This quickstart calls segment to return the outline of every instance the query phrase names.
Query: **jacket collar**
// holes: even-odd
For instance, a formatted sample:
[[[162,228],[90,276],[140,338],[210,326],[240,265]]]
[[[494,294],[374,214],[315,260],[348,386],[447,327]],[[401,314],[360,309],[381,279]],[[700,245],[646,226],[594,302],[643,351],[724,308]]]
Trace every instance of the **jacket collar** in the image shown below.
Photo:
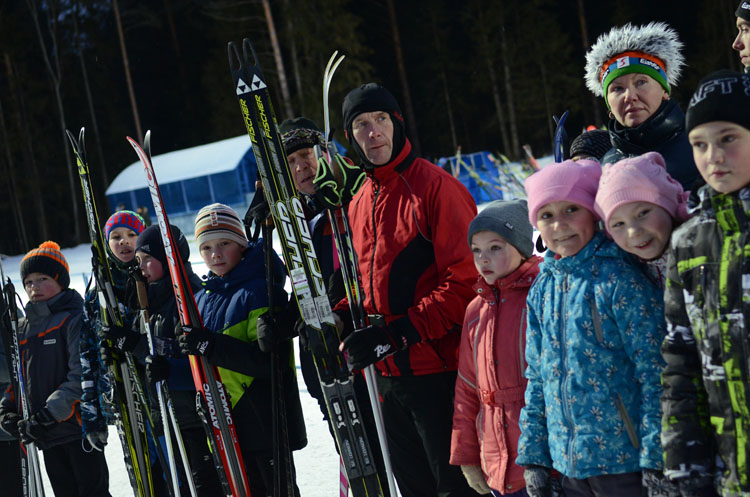
[[[83,300],[79,294],[75,290],[69,289],[64,289],[61,293],[44,302],[28,302],[25,307],[26,317],[29,323],[33,324],[50,316],[59,312],[70,311],[77,309],[82,310]]]
[[[533,282],[538,271],[536,269],[542,259],[537,256],[532,256],[521,264],[516,270],[503,278],[498,279],[491,286],[486,282],[483,277],[479,276],[478,281],[473,285],[474,291],[485,299],[494,299],[494,292],[489,290],[495,289],[502,291],[509,289],[530,287]]]
[[[554,272],[560,271],[565,272],[569,272],[576,268],[590,261],[595,257],[623,257],[623,252],[613,242],[609,241],[603,233],[598,231],[594,235],[587,245],[582,248],[578,253],[573,256],[563,258],[559,258],[554,252],[548,250],[544,257],[544,261],[540,269],[541,271]]]
[[[657,111],[644,122],[636,127],[625,127],[614,119],[610,120],[609,126],[611,139],[614,146],[624,152],[641,154],[652,150],[680,134],[685,130],[684,126],[685,118],[684,114],[675,100],[671,99],[663,102]]]
[[[365,169],[368,176],[380,182],[386,182],[398,176],[399,173],[404,170],[417,158],[412,152],[412,148],[410,142],[407,138],[403,147],[399,154],[389,163],[376,167],[373,169]]]
[[[716,219],[725,231],[736,231],[746,226],[750,220],[750,186],[728,194],[718,192],[707,184],[698,190],[698,196],[700,200],[700,215],[703,217],[710,217]],[[717,211],[725,212],[721,216],[717,216]],[[728,211],[731,211],[731,215],[728,215]]]

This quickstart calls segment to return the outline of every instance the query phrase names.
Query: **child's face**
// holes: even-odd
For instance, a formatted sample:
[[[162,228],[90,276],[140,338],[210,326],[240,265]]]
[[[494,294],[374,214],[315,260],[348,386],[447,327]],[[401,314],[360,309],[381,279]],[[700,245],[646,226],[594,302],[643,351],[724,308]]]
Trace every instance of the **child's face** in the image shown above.
[[[617,207],[610,216],[607,229],[617,245],[627,252],[635,255],[644,260],[650,260],[660,257],[667,247],[673,226],[672,217],[666,210],[659,206],[646,202],[631,202]]]
[[[30,301],[35,302],[44,302],[59,294],[62,290],[61,285],[54,279],[48,275],[36,272],[35,272],[28,275],[23,282],[24,288]]]
[[[479,273],[489,285],[515,271],[523,262],[523,258],[518,250],[495,232],[489,231],[479,231],[472,236],[471,245],[475,265]]]
[[[159,260],[144,252],[139,250],[135,254],[141,271],[144,277],[149,283],[158,281],[164,277],[164,269],[162,264]]]
[[[580,205],[565,201],[546,203],[537,213],[537,225],[546,246],[561,257],[569,257],[578,253],[592,239],[595,232],[595,217],[589,210]]]
[[[730,122],[720,121],[715,121],[698,125],[689,132],[689,140],[692,147],[695,163],[701,175],[710,186],[720,193],[729,193],[739,190],[750,183],[750,131],[742,126]]]
[[[223,276],[229,273],[240,261],[245,248],[233,240],[221,238],[207,241],[201,244],[199,249],[202,258],[210,271],[219,276]]]
[[[111,251],[120,261],[127,263],[132,261],[135,256],[135,247],[138,234],[134,231],[125,227],[118,227],[110,232],[108,244]]]

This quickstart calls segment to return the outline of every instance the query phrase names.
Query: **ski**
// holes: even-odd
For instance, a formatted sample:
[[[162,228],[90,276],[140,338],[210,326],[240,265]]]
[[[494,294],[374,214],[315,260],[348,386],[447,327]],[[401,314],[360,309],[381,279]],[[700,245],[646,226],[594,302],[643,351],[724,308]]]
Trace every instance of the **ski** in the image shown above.
[[[309,339],[315,364],[336,439],[353,495],[357,497],[383,496],[383,492],[362,423],[361,412],[354,395],[352,376],[342,355],[338,350],[339,338],[307,222],[304,214],[302,202],[292,180],[267,87],[250,39],[243,39],[241,53],[234,41],[228,44],[229,65],[244,122],[251,141],[266,197],[282,244],[284,258],[301,314],[309,330]]]
[[[172,441],[172,433],[179,450],[191,496],[197,497],[197,492],[189,462],[169,394],[166,381],[162,380],[155,385],[164,435],[172,486],[174,495],[179,497],[181,494],[179,488],[179,479],[177,473],[177,468]],[[146,336],[150,355],[154,356],[156,352],[153,334],[149,323],[148,306],[148,300],[145,280],[138,270],[135,279],[135,283],[139,306],[139,322],[141,333]]]
[[[24,375],[20,358],[20,352],[18,334],[18,314],[15,288],[10,279],[5,277],[4,269],[0,260],[0,285],[2,289],[2,298],[3,310],[1,327],[4,332],[2,338],[5,349],[12,386],[17,395],[21,415],[25,420],[30,416]],[[25,444],[19,439],[19,453],[21,469],[21,482],[23,495],[30,497],[44,497],[45,493],[43,488],[38,450],[35,443]]]
[[[190,364],[196,389],[199,394],[197,400],[209,437],[215,459],[226,492],[234,497],[250,497],[250,491],[243,461],[232,417],[228,394],[220,378],[218,368],[209,364],[205,357],[189,356]],[[146,132],[143,149],[136,141],[129,137],[127,139],[143,164],[150,193],[161,233],[181,322],[185,326],[202,326],[202,321],[194,299],[183,263],[177,252],[175,240],[169,228],[169,223],[151,160],[150,143],[150,131]]]
[[[150,497],[154,495],[154,490],[149,449],[149,436],[153,434],[153,425],[143,389],[139,379],[132,354],[126,353],[124,362],[121,357],[115,357],[115,363],[109,367],[109,373],[114,380],[115,421],[123,449],[125,462],[134,492],[137,497]],[[78,139],[67,129],[66,132],[76,159],[76,165],[81,183],[92,250],[92,267],[99,303],[104,310],[103,319],[107,323],[119,326],[124,324],[120,308],[115,296],[113,282],[109,264],[106,257],[105,243],[90,181],[89,169],[85,153],[85,128],[81,128]],[[161,455],[156,438],[152,436],[152,440],[157,448],[157,454]]]
[[[335,241],[334,245],[338,256],[350,311],[355,329],[364,329],[367,325],[366,314],[364,310],[363,297],[360,281],[358,258],[352,243],[352,231],[346,207],[365,179],[365,173],[356,167],[338,159],[336,147],[331,134],[328,98],[331,81],[336,70],[346,56],[342,55],[337,59],[338,52],[334,51],[324,71],[323,82],[324,138],[326,142],[326,158],[332,178],[342,178],[341,192],[336,196],[341,200],[337,206],[328,209],[328,215]],[[376,382],[374,365],[369,365],[363,372],[366,380],[368,393],[378,435],[389,492],[392,497],[397,497],[396,484],[392,469],[381,406]],[[322,154],[320,147],[316,147],[316,153],[320,159]],[[326,173],[319,165],[318,174]],[[339,171],[331,171],[333,167],[338,167]]]

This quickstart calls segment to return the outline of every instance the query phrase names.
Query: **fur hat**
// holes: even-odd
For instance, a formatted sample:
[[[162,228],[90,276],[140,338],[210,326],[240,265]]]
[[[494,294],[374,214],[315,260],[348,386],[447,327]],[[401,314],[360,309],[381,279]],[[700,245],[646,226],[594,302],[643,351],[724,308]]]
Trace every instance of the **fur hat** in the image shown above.
[[[622,205],[635,202],[647,202],[661,207],[670,214],[672,218],[681,223],[687,219],[687,201],[689,193],[684,191],[681,185],[667,173],[665,160],[662,155],[657,152],[648,152],[636,157],[623,159],[613,164],[609,164],[604,166],[597,193],[595,208],[597,213],[605,222],[605,226],[608,230],[608,221],[615,210]]]
[[[561,163],[554,163],[545,167],[525,179],[525,188],[528,196],[529,222],[537,228],[537,213],[543,206],[553,202],[567,201],[584,207],[596,216],[594,203],[602,168],[597,161],[587,160],[574,161],[568,160]]]
[[[57,243],[52,241],[45,241],[37,248],[33,249],[26,254],[22,260],[20,266],[21,278],[23,282],[29,274],[36,273],[44,274],[52,278],[65,290],[70,285],[69,266]]]
[[[586,85],[595,95],[605,97],[607,88],[614,79],[627,73],[641,73],[649,75],[661,84],[667,92],[671,92],[670,86],[677,85],[685,59],[681,53],[682,45],[676,31],[663,22],[652,22],[644,26],[633,26],[629,23],[621,27],[614,27],[607,33],[601,35],[586,55],[585,76]]]

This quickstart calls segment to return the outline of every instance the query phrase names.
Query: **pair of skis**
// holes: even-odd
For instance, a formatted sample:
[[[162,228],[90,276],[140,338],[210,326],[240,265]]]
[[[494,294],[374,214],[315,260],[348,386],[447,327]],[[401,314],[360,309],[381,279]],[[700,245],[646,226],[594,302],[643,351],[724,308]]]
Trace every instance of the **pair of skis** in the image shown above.
[[[190,363],[194,381],[198,393],[197,400],[199,411],[209,436],[209,441],[222,484],[227,494],[236,497],[250,497],[250,490],[231,412],[228,394],[220,379],[219,372],[215,366],[210,365],[205,357],[190,356]],[[196,305],[184,265],[179,255],[175,239],[170,229],[167,215],[151,161],[150,144],[150,130],[144,138],[144,148],[129,136],[127,139],[144,165],[147,182],[161,233],[178,309],[182,325],[198,327],[202,326],[202,321]]]
[[[134,358],[131,353],[118,354],[108,372],[114,380],[114,401],[116,405],[115,420],[124,454],[124,459],[134,493],[138,497],[150,497],[155,494],[154,479],[151,469],[152,465],[149,447],[152,443],[169,485],[168,490],[172,497],[179,497],[176,478],[170,478],[169,468],[174,468],[173,458],[167,461],[158,439],[145,391],[137,370]],[[103,322],[113,325],[123,326],[124,322],[119,303],[116,299],[110,267],[106,257],[105,243],[90,181],[89,169],[85,152],[85,129],[82,127],[77,140],[71,132],[66,130],[76,161],[77,170],[81,183],[92,250],[92,269],[94,274],[99,302],[104,311]],[[165,416],[165,430],[169,420]]]
[[[0,260],[0,285],[2,289],[3,311],[1,327],[4,332],[3,343],[5,349],[12,386],[17,396],[21,416],[25,419],[30,417],[28,398],[20,353],[18,331],[18,314],[15,288],[9,277],[6,279],[3,267]],[[45,493],[43,487],[38,451],[35,442],[25,444],[19,439],[19,454],[21,470],[21,480],[22,492],[25,497],[44,497]]]
[[[233,41],[228,44],[229,63],[243,119],[251,141],[266,198],[281,242],[283,254],[301,314],[307,326],[315,364],[338,447],[354,497],[382,496],[383,492],[376,465],[364,428],[360,409],[354,393],[352,376],[342,355],[334,345],[340,342],[322,276],[303,208],[303,203],[293,183],[267,87],[252,44],[248,39],[243,39],[241,51]]]

